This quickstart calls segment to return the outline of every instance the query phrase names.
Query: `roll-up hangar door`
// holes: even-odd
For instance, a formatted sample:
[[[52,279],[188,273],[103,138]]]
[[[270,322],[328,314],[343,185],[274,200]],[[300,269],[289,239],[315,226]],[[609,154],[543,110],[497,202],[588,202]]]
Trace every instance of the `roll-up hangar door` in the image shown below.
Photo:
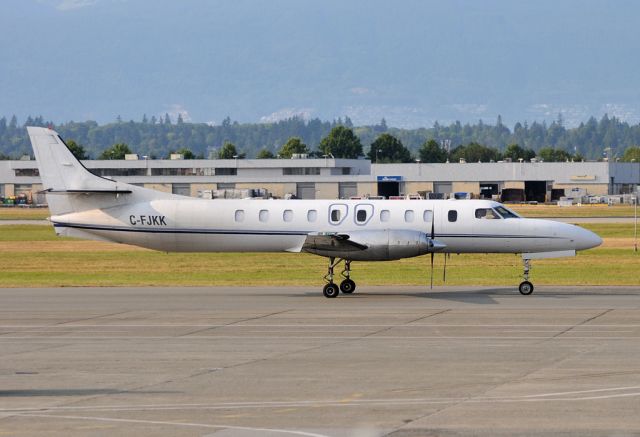
[[[356,183],[346,182],[341,182],[343,183],[339,183],[339,198],[342,199],[348,199],[352,197],[357,196],[357,185]]]
[[[296,196],[300,199],[315,199],[316,196],[315,183],[298,183],[296,188]]]

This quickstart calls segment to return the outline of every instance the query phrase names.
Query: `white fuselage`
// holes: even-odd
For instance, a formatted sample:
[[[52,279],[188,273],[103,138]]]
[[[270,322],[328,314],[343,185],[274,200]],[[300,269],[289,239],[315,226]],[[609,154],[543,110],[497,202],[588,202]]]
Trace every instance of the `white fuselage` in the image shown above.
[[[175,196],[135,203],[127,203],[125,194],[119,205],[51,217],[58,234],[91,238],[136,245],[163,251],[202,252],[300,252],[308,235],[316,233],[349,234],[354,241],[387,230],[405,230],[421,232],[430,236],[433,225],[433,238],[447,246],[441,252],[458,253],[528,253],[586,249],[602,243],[598,236],[578,226],[547,220],[516,218],[476,218],[477,209],[488,209],[503,206],[496,202],[484,200],[208,200]]]

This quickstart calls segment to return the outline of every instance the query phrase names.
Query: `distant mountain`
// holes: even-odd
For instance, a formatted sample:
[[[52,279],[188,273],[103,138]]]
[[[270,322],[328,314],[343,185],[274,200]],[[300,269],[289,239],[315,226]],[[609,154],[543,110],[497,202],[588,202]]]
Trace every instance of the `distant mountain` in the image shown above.
[[[640,121],[640,59],[637,55],[640,42],[640,2],[585,0],[515,2],[508,0],[403,0],[396,2],[380,0],[327,0],[319,2],[288,0],[181,1],[173,0],[5,0],[0,6],[0,114],[17,114],[22,120],[28,115],[45,114],[57,121],[94,119],[102,123],[133,119],[170,114],[175,120],[179,113],[188,121],[220,123],[227,116],[243,122],[270,122],[295,116],[326,119],[348,116],[358,125],[373,125],[384,117],[390,125],[401,127],[431,127],[435,121],[494,122],[500,113],[510,125],[519,120],[555,120],[560,112],[567,126],[575,126],[593,114],[599,118],[605,113],[633,123]]]

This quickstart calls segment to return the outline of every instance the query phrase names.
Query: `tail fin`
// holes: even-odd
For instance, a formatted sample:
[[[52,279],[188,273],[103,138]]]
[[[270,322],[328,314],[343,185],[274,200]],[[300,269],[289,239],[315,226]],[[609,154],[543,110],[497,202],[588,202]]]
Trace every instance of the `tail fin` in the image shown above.
[[[115,199],[119,193],[131,193],[136,187],[97,176],[88,171],[74,156],[55,130],[39,127],[27,127],[28,132],[39,168],[40,175],[44,188],[47,193],[47,201],[52,215],[58,215],[96,208],[102,208],[117,203]],[[94,194],[90,196],[79,196],[79,194],[90,194]],[[105,193],[113,195],[104,197]]]

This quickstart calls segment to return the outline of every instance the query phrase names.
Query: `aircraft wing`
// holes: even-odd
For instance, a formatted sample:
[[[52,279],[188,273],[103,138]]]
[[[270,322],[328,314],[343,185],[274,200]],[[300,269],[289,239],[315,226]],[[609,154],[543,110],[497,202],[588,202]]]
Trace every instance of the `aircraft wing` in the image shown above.
[[[303,245],[302,250],[311,252],[322,251],[349,252],[366,250],[368,246],[351,240],[349,234],[327,233],[314,233],[308,235]]]

